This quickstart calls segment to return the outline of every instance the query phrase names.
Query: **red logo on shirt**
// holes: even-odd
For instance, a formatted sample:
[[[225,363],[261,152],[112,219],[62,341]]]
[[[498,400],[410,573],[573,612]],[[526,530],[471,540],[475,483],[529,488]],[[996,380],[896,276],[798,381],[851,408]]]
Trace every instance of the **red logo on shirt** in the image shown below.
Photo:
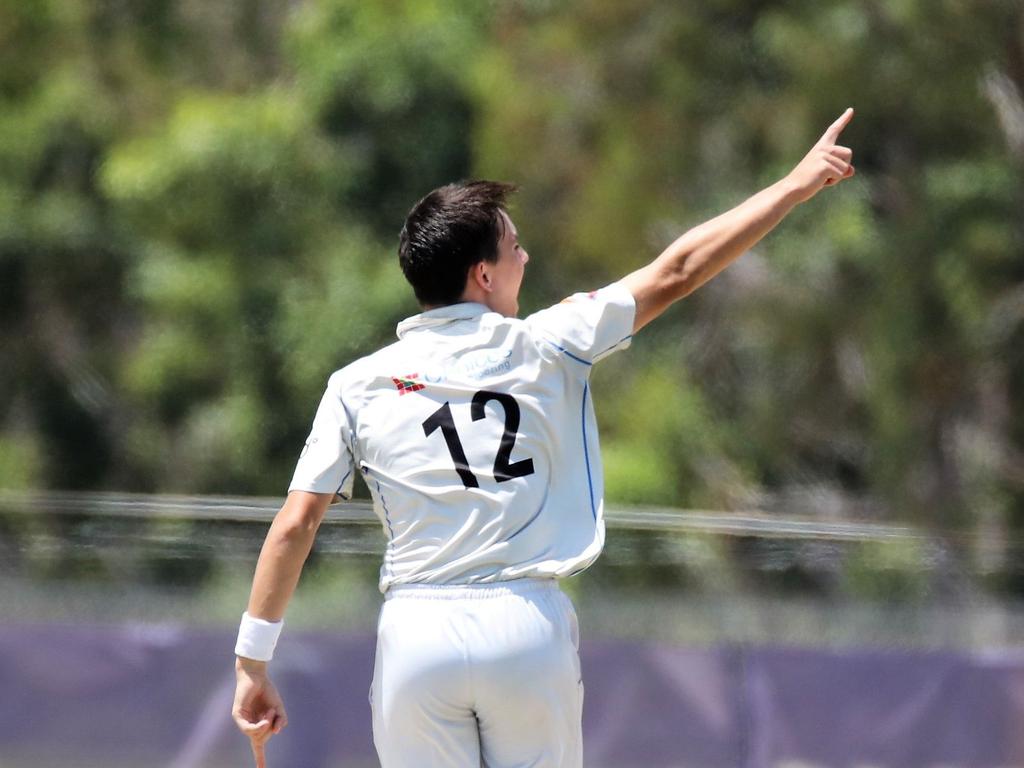
[[[598,292],[596,289],[585,294],[587,299],[592,299],[596,298]],[[576,300],[577,296],[575,294],[572,296],[570,296],[562,300],[560,303],[570,303]]]
[[[418,372],[404,376],[391,378],[394,383],[400,396],[404,394],[421,390],[425,388],[425,384],[418,381],[419,376]]]

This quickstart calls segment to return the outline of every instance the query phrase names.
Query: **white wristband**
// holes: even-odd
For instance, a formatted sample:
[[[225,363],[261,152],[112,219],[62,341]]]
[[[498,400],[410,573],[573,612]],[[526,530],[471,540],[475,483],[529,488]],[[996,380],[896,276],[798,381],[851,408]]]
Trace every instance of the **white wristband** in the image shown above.
[[[274,622],[253,617],[244,611],[240,625],[235,650],[237,656],[260,661],[270,661],[273,656],[274,650],[283,627],[283,620]]]

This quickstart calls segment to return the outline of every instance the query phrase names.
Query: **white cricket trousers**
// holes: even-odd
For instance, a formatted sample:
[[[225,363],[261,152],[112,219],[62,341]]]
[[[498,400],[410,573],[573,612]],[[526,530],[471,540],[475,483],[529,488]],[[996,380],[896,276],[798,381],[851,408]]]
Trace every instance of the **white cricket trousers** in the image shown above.
[[[375,744],[382,768],[582,768],[581,720],[583,693],[578,652],[578,624],[571,602],[552,579],[511,581],[485,585],[403,585],[390,588],[380,614],[373,683],[370,692]]]

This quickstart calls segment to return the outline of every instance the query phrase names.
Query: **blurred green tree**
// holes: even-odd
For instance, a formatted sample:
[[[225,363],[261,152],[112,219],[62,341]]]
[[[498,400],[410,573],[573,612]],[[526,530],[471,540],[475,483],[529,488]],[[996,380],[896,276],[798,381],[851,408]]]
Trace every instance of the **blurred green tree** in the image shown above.
[[[428,189],[455,178],[490,175],[522,184],[513,214],[532,256],[523,305],[526,311],[613,279],[650,259],[675,236],[786,173],[842,107],[858,108],[846,141],[855,148],[858,178],[802,208],[750,254],[635,340],[633,350],[598,369],[594,390],[604,433],[609,500],[679,506],[754,507],[822,515],[869,514],[1012,539],[1024,529],[1024,216],[1024,6],[1017,0],[879,2],[875,0],[682,0],[429,1],[253,0],[226,5],[164,0],[82,3],[1,1],[0,9],[0,485],[271,493],[282,489],[329,371],[390,339],[394,321],[416,309],[394,265],[395,235],[407,208]],[[979,562],[1024,583],[1006,547],[984,547]]]
[[[1005,381],[1008,347],[993,348],[991,310],[1020,277],[1022,240],[1020,148],[1009,152],[1013,130],[1021,131],[1021,4],[1012,2],[883,4],[839,0],[774,4],[728,0],[675,3],[581,2],[510,6],[499,21],[503,38],[483,58],[476,86],[485,111],[478,131],[482,172],[521,180],[530,221],[523,229],[557,253],[538,292],[546,300],[571,280],[606,281],[651,257],[676,234],[784,174],[842,108],[852,103],[860,112],[846,138],[856,149],[859,179],[803,208],[728,273],[674,310],[659,333],[639,337],[634,346],[658,343],[658,353],[636,355],[656,372],[627,378],[633,398],[650,375],[665,379],[658,400],[638,399],[635,407],[681,409],[678,398],[696,386],[707,413],[729,439],[700,443],[700,450],[737,451],[722,458],[737,498],[794,500],[804,488],[810,512],[820,499],[875,497],[892,513],[949,528],[973,523],[980,508],[999,503],[976,464],[979,442],[1009,450],[1008,422],[989,411],[1011,411],[1008,391],[993,392],[992,374]],[[599,395],[615,455],[644,456],[652,437],[668,467],[693,465],[695,444],[648,434],[624,438],[636,425],[619,398]],[[644,497],[665,503],[696,503],[709,485],[671,482],[648,483]]]

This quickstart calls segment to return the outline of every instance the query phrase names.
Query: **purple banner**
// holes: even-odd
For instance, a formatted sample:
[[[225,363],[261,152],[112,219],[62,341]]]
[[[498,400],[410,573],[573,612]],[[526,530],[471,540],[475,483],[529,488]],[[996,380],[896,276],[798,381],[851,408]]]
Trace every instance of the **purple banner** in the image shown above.
[[[586,694],[584,727],[587,768],[663,767],[758,768],[798,763],[804,766],[955,766],[997,768],[1024,764],[1024,653],[837,652],[763,648],[689,649],[627,642],[585,641],[582,656]],[[37,625],[0,627],[0,760],[5,768],[160,766],[191,768],[247,765],[251,761],[246,740],[235,729],[228,716],[234,687],[232,633],[165,627],[97,627]],[[272,672],[289,708],[290,728],[272,740],[267,754],[272,767],[376,766],[367,698],[373,663],[373,637],[290,633],[279,648]]]

